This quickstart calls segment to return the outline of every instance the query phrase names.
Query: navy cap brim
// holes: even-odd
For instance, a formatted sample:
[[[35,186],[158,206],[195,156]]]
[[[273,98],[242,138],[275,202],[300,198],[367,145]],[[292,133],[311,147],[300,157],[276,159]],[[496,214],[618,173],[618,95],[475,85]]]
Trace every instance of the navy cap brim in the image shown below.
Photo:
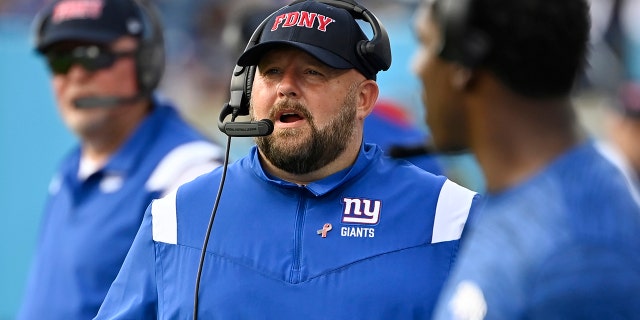
[[[339,56],[325,49],[315,46],[303,43],[293,41],[281,40],[274,41],[267,41],[254,46],[243,53],[239,58],[237,64],[240,66],[246,66],[257,65],[266,52],[274,48],[282,45],[286,45],[301,49],[320,61],[333,68],[338,69],[347,69],[356,68],[351,63]]]
[[[40,52],[44,52],[51,46],[57,43],[65,41],[72,41],[85,42],[99,44],[109,44],[123,35],[116,32],[111,33],[107,32],[102,32],[98,33],[94,30],[75,28],[66,28],[61,30],[56,30],[56,32],[48,33],[40,42],[36,49]]]

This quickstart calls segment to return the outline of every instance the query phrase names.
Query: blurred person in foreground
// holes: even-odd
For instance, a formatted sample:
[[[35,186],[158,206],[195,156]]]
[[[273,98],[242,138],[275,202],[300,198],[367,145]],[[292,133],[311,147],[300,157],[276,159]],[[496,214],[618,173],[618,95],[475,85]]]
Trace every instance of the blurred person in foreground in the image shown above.
[[[297,1],[276,11],[256,29],[255,37],[238,60],[235,77],[245,74],[251,84],[245,87],[242,96],[248,98],[247,112],[255,122],[274,125],[271,135],[256,137],[256,144],[246,156],[182,186],[175,192],[152,203],[131,249],[98,314],[97,319],[181,318],[232,319],[429,319],[442,285],[455,259],[466,221],[472,214],[477,193],[401,160],[385,157],[378,145],[363,143],[363,126],[378,97],[377,73],[391,65],[390,44],[373,13],[365,20],[380,27],[370,41],[358,24],[358,9],[370,13],[365,8],[348,1]],[[376,51],[358,51],[361,43],[379,47]],[[254,74],[241,66],[256,68]]]
[[[181,118],[175,108],[153,94],[160,79],[164,65],[162,31],[159,19],[149,5],[130,0],[97,0],[85,1],[64,0],[51,3],[42,9],[35,21],[36,51],[44,57],[51,71],[51,81],[58,109],[65,124],[77,136],[79,143],[62,162],[49,187],[49,193],[41,223],[41,228],[24,298],[18,319],[90,319],[95,316],[129,249],[142,220],[144,210],[150,202],[183,183],[218,166],[222,156],[221,149],[214,145]]]
[[[623,174],[598,151],[593,140],[580,128],[572,104],[571,95],[575,80],[583,70],[589,39],[589,6],[584,0],[441,0],[425,1],[415,19],[415,26],[421,45],[415,58],[415,69],[423,83],[427,120],[437,149],[444,152],[470,149],[476,156],[486,178],[487,193],[478,216],[470,224],[458,261],[438,303],[434,319],[638,319],[640,305],[637,294],[640,290],[640,211],[628,188]]]

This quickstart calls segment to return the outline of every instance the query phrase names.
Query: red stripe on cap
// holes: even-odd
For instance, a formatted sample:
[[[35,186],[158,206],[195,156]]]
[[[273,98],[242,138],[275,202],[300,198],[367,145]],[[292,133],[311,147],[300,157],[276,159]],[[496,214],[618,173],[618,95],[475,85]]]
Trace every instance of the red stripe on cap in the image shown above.
[[[73,19],[96,19],[101,16],[103,5],[103,1],[97,0],[70,0],[68,1],[63,1],[56,5],[53,11],[52,18],[52,22],[57,23]]]

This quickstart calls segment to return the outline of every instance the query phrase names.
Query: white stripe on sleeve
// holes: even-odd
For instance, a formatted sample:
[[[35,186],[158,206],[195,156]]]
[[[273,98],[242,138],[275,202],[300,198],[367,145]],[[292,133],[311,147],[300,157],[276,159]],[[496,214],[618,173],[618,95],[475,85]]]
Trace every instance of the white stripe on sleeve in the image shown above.
[[[212,170],[221,164],[218,160],[223,156],[220,147],[211,143],[203,141],[194,141],[176,147],[163,158],[149,178],[145,186],[147,190],[155,191],[157,190],[164,191],[165,194],[183,184],[192,180],[198,176]]]
[[[437,204],[432,235],[432,243],[437,243],[461,239],[460,238],[472,204],[472,201],[476,193],[447,179],[441,189]]]
[[[176,191],[173,191],[164,197],[153,201],[151,205],[152,223],[152,235],[154,241],[172,244],[177,244],[177,229],[176,206]]]

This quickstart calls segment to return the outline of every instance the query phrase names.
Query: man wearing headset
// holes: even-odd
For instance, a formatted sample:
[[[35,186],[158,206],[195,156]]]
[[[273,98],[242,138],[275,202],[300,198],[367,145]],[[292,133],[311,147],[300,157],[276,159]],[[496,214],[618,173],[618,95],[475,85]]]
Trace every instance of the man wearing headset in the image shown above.
[[[640,314],[638,295],[640,289],[640,209],[632,196],[622,173],[600,153],[595,143],[578,124],[571,100],[571,90],[585,63],[589,39],[589,8],[585,0],[436,0],[425,2],[414,22],[421,45],[416,57],[415,68],[423,83],[427,118],[437,150],[448,151],[471,150],[476,156],[486,178],[487,194],[477,218],[470,224],[460,256],[446,285],[434,319],[637,319]]]
[[[375,80],[378,71],[388,68],[391,57],[358,49],[360,44],[380,45],[383,55],[388,47],[388,39],[378,29],[370,43],[353,16],[356,6],[342,1],[300,1],[276,10],[257,30],[257,43],[251,43],[238,60],[238,66],[257,66],[250,86],[251,118],[262,123],[273,122],[272,135],[256,138],[257,145],[244,158],[198,178],[150,205],[134,243],[96,318],[101,319],[179,318],[224,319],[429,319],[437,296],[455,258],[463,228],[473,208],[477,194],[440,176],[436,176],[406,162],[385,157],[376,145],[363,143],[363,123],[376,101],[379,89]],[[216,195],[225,172],[226,179],[218,202]],[[206,230],[213,212],[215,218],[208,238]]]
[[[41,223],[41,230],[22,306],[17,319],[89,319],[95,316],[129,249],[142,220],[142,213],[152,199],[158,198],[179,185],[218,166],[222,156],[221,149],[209,141],[180,117],[176,109],[153,94],[164,67],[162,36],[159,21],[151,9],[131,0],[60,0],[46,6],[36,20],[36,49],[46,60],[51,72],[53,90],[62,120],[78,138],[79,144],[62,162],[49,187],[49,194]]]
[[[364,133],[364,141],[379,145],[387,155],[407,160],[413,164],[437,175],[443,175],[444,169],[436,155],[432,154],[429,149],[429,138],[427,134],[416,126],[404,106],[393,98],[379,96],[373,111],[365,118]],[[254,31],[261,22],[274,11],[280,7],[274,3],[258,5],[249,1],[247,2],[239,2],[230,14],[223,32],[223,43],[227,46],[234,56],[240,55],[244,50]]]

